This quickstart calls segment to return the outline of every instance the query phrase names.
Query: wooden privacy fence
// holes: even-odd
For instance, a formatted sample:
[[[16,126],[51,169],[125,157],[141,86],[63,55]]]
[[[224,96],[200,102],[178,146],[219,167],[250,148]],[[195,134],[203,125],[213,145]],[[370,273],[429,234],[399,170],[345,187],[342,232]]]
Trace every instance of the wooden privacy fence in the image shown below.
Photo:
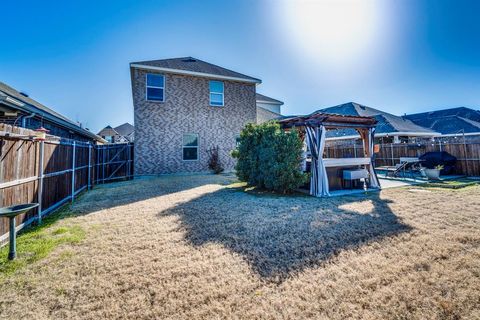
[[[121,179],[129,178],[133,178],[133,144],[129,143],[125,143],[123,144],[114,144],[98,146],[95,147],[95,154],[96,158],[95,167],[94,183],[97,184],[114,181]]]
[[[375,158],[375,166],[392,166],[399,163],[401,157],[417,157],[422,155],[427,152],[438,151],[445,151],[456,157],[457,161],[453,173],[458,174],[472,176],[480,176],[480,143],[448,143],[435,141],[430,143],[412,144],[380,144],[380,149]],[[325,157],[335,158],[348,157],[363,157],[363,145],[353,144],[351,145],[330,145],[325,148]]]
[[[79,193],[97,184],[122,179],[131,179],[133,175],[133,144],[94,145],[82,142],[67,140],[34,141],[30,138],[36,133],[31,130],[0,124],[0,206],[4,207],[23,203],[38,202],[39,206],[23,215],[17,216],[17,231],[35,221],[41,222],[42,217],[50,213],[68,201],[73,201]],[[8,238],[8,218],[0,218],[0,244]]]

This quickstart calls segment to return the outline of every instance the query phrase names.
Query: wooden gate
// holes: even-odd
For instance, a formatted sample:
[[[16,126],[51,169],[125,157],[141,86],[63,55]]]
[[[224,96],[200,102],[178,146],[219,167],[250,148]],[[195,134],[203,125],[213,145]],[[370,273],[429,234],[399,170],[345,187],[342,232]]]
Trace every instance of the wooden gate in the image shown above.
[[[133,143],[124,143],[122,144],[100,145],[95,147],[95,173],[94,184],[98,184],[125,179],[129,179],[133,178]]]

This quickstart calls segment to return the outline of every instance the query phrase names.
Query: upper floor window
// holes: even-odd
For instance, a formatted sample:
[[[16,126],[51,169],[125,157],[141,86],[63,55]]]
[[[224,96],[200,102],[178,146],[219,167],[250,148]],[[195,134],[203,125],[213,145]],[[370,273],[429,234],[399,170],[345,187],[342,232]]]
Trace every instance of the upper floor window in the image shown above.
[[[216,81],[212,80],[209,82],[210,94],[210,105],[213,106],[224,106],[224,83],[221,81]]]
[[[146,74],[146,100],[151,101],[156,101],[163,102],[164,100],[165,79],[164,75],[158,74]]]
[[[184,134],[183,137],[183,160],[198,160],[198,134]]]

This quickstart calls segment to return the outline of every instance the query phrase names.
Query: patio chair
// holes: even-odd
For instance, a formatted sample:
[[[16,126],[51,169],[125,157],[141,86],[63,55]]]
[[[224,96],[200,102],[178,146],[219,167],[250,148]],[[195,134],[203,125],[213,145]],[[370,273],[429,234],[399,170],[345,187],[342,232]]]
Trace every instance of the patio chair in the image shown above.
[[[407,168],[409,163],[407,162],[400,162],[400,163],[394,166],[390,167],[382,167],[381,169],[386,171],[385,177],[399,177],[403,172],[403,177],[405,177],[405,172]]]

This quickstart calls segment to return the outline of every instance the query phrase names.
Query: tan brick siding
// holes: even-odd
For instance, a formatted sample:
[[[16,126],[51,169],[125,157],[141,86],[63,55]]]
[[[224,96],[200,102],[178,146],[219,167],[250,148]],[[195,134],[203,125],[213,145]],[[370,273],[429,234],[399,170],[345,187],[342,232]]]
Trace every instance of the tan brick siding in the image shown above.
[[[208,170],[208,149],[218,145],[220,149],[220,159],[226,170],[233,170],[235,162],[229,152],[234,149],[236,144],[236,138],[245,124],[256,121],[255,85],[251,84],[229,81],[224,81],[224,107],[215,107],[209,106],[209,79],[182,75],[165,74],[165,102],[156,102],[146,101],[145,74],[154,72],[132,68],[132,88],[134,108],[135,142],[135,174],[153,174],[187,172],[200,172]],[[199,161],[182,161],[182,138],[185,133],[194,133],[199,135]]]
[[[257,107],[256,113],[257,115],[257,123],[260,124],[267,121],[280,117],[280,114],[275,113],[265,109],[261,107]]]

